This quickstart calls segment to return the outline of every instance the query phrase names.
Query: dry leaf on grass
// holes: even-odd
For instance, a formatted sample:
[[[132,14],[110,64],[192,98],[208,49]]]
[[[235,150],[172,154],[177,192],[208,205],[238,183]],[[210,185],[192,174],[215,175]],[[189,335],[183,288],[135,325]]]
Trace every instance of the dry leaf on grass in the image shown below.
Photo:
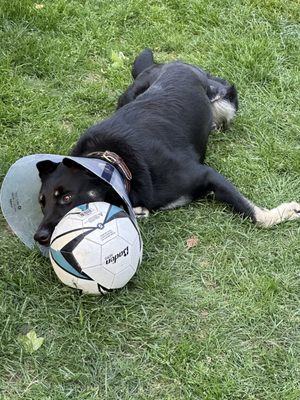
[[[188,248],[189,249],[190,249],[197,246],[199,243],[199,239],[195,236],[190,237],[192,238],[187,239],[186,243]]]

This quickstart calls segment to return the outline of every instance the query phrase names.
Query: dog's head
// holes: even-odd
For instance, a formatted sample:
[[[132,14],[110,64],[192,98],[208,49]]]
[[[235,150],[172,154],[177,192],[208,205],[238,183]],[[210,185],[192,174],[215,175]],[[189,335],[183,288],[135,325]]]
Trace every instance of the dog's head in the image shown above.
[[[55,227],[65,214],[73,208],[78,205],[90,202],[103,201],[116,204],[120,204],[120,198],[110,185],[107,184],[98,177],[80,165],[69,159],[64,159],[61,163],[56,163],[48,160],[37,163],[37,167],[42,184],[39,195],[39,202],[44,216],[33,238],[42,245],[48,246]]]

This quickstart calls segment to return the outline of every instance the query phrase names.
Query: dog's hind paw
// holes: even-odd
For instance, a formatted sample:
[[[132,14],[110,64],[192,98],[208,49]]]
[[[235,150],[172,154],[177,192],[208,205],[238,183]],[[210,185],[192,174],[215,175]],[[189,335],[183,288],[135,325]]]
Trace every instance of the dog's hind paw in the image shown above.
[[[150,213],[148,209],[144,207],[136,207],[133,209],[137,218],[145,218],[149,217]]]

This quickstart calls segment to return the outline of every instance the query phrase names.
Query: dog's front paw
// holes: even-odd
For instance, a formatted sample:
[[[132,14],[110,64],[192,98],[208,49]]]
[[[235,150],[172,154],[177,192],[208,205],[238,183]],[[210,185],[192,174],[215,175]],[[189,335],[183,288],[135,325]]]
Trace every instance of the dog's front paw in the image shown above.
[[[284,203],[275,208],[271,209],[271,210],[255,207],[255,214],[256,222],[260,225],[265,227],[269,227],[282,222],[300,219],[300,203],[294,202]]]
[[[296,219],[300,218],[300,203],[294,202],[292,202],[287,204],[291,211],[291,215],[290,219]]]
[[[136,207],[133,209],[137,218],[145,218],[149,217],[150,213],[148,209],[144,207]]]
[[[277,207],[278,211],[279,214],[282,220],[293,220],[300,219],[300,203],[296,202],[292,202],[288,203],[284,203]]]

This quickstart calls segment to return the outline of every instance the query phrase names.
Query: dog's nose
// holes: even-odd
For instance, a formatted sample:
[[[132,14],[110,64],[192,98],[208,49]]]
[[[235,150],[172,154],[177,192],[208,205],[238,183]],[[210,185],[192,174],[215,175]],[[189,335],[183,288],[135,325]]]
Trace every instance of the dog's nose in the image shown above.
[[[42,228],[37,231],[34,236],[34,240],[38,242],[42,245],[49,245],[51,237],[51,232],[46,228]]]

